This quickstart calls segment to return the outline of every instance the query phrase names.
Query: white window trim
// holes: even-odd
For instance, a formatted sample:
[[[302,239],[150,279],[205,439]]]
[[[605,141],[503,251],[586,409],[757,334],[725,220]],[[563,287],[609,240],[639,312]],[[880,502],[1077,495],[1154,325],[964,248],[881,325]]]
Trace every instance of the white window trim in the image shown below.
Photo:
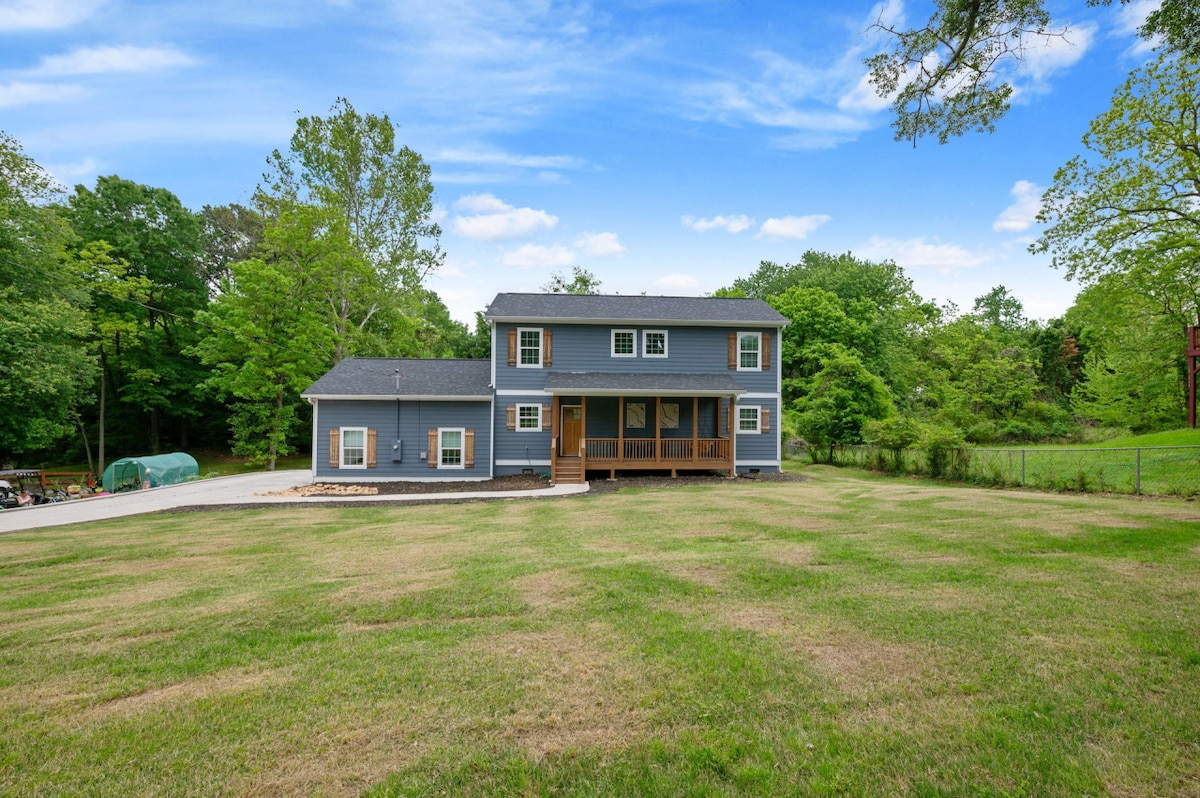
[[[516,366],[519,368],[542,368],[543,366],[545,340],[543,328],[518,327],[517,334]],[[522,353],[524,348],[522,345],[522,334],[526,332],[535,332],[538,334],[537,357],[537,363],[523,363]]]
[[[438,428],[438,435],[437,468],[451,470],[465,470],[466,450],[466,443],[465,428]],[[460,462],[456,465],[448,465],[444,463],[444,453],[446,448],[443,444],[443,437],[445,433],[453,433],[455,432],[459,433],[460,441],[458,448],[460,455]]]
[[[669,339],[667,330],[642,330],[642,357],[649,358],[668,358],[668,347]],[[663,352],[660,354],[654,354],[647,352],[646,347],[651,334],[661,334],[663,338]]]
[[[515,431],[523,433],[541,432],[543,423],[542,418],[542,411],[543,407],[541,404],[527,403],[517,403],[515,411]],[[521,427],[521,410],[524,408],[536,408],[536,427]]]
[[[761,434],[761,406],[739,406],[737,417],[737,430],[738,434]],[[742,411],[754,411],[754,429],[742,429]]]
[[[631,329],[624,328],[620,329],[612,329],[610,337],[610,356],[616,358],[636,358],[638,355],[638,338],[636,329]],[[628,353],[618,353],[616,350],[616,338],[619,333],[627,333],[632,335],[633,341],[632,351]]]
[[[737,371],[763,371],[763,366],[762,337],[762,333],[746,332],[737,332]],[[742,364],[742,357],[743,351],[741,345],[743,337],[754,337],[758,340],[757,357],[758,365],[754,367],[744,367]]]
[[[339,467],[343,469],[367,469],[367,463],[368,427],[341,427],[339,430]],[[361,432],[362,436],[362,464],[347,464],[346,459],[347,446],[346,445],[346,434],[349,432]]]

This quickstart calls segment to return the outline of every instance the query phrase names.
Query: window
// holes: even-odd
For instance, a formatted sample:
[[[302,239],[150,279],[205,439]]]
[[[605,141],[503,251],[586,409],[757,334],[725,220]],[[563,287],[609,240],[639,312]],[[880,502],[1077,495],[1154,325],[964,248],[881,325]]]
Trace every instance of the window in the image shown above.
[[[647,330],[643,332],[643,357],[658,357],[663,358],[667,357],[667,332],[660,330]]]
[[[519,349],[518,367],[542,367],[542,330],[538,328],[520,328],[518,331]]]
[[[516,430],[521,431],[540,431],[542,427],[541,411],[543,407],[539,404],[517,404]]]
[[[631,329],[612,329],[611,346],[611,357],[637,357],[636,344],[636,331]]]
[[[340,468],[366,468],[366,444],[367,432],[366,428],[341,428],[341,453]]]
[[[464,468],[464,463],[463,439],[464,435],[464,429],[438,429],[439,437],[438,468]]]
[[[756,371],[761,370],[761,359],[762,337],[760,333],[738,333],[738,370],[751,370]]]
[[[756,433],[760,432],[760,407],[738,407],[738,432],[752,433]]]
[[[645,403],[628,403],[625,408],[626,414],[626,427],[632,429],[645,429],[645,413],[646,407]]]

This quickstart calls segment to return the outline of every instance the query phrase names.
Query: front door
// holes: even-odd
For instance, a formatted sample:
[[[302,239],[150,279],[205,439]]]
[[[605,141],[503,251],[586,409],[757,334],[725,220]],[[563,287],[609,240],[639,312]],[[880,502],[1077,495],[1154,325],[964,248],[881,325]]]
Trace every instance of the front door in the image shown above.
[[[561,408],[562,413],[560,455],[565,456],[579,456],[581,449],[583,437],[582,416],[582,406],[566,406]]]

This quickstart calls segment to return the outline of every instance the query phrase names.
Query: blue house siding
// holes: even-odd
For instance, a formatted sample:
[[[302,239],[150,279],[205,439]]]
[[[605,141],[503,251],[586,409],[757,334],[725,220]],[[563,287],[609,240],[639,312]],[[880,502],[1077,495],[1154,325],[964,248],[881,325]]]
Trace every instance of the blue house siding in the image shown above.
[[[719,373],[731,375],[750,392],[776,392],[778,388],[778,329],[762,327],[719,327],[563,324],[530,325],[498,322],[493,337],[496,390],[541,390],[546,376],[550,371],[660,374]],[[508,366],[508,331],[535,327],[551,333],[551,365],[539,367]],[[728,347],[729,333],[754,332],[770,335],[770,367],[760,371],[740,371],[728,368]],[[636,329],[637,357],[612,357],[611,352],[611,334],[614,329]],[[663,331],[667,332],[667,357],[645,357],[642,353],[645,330]]]
[[[330,400],[326,399],[314,403],[314,475],[316,479],[328,481],[460,480],[485,479],[491,477],[491,401]],[[357,427],[376,430],[377,464],[373,469],[330,467],[330,429]],[[474,431],[474,467],[459,469],[430,468],[422,453],[429,457],[428,430],[440,428],[461,428]]]
[[[777,398],[748,398],[744,396],[738,400],[737,408],[756,407],[767,410],[769,430],[760,432],[740,432],[736,433],[735,469],[740,472],[753,468],[769,473],[778,472],[780,468],[781,452],[781,439],[779,430],[780,402]],[[735,412],[735,424],[737,424],[737,416]]]
[[[544,393],[520,394],[505,393],[496,397],[494,404],[493,421],[495,425],[495,474],[499,476],[521,473],[532,468],[537,474],[550,471],[552,433],[545,423],[539,430],[507,429],[509,408],[514,408],[519,405],[538,405],[542,407],[543,419],[548,419],[552,409],[552,397]]]

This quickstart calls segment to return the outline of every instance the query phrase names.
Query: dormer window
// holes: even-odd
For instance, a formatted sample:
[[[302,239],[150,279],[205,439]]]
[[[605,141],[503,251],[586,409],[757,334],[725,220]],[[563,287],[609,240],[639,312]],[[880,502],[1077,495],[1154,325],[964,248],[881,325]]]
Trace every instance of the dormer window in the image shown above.
[[[667,331],[663,330],[645,330],[643,333],[643,357],[654,358],[666,358],[668,354],[667,335]]]

